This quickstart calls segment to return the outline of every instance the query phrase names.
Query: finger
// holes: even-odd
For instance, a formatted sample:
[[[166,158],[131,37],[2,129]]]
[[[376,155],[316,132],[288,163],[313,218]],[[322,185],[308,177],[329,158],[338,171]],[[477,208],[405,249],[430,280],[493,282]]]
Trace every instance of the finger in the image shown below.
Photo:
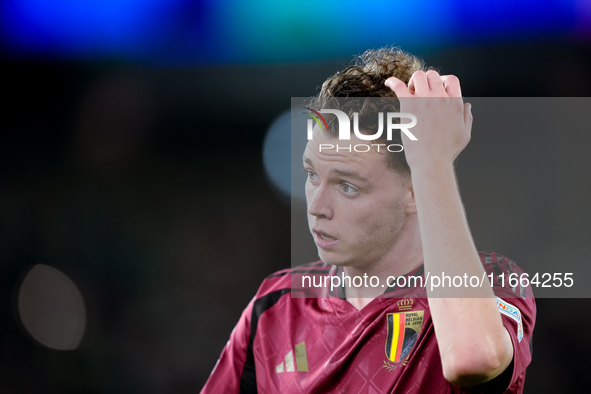
[[[413,92],[418,92],[421,94],[426,94],[429,90],[429,85],[427,79],[426,72],[419,70],[414,73],[410,78],[408,88]]]
[[[459,79],[456,76],[452,75],[443,75],[445,76],[441,76],[442,81],[446,91],[450,97],[462,97]]]
[[[471,111],[472,107],[470,103],[465,103],[464,106],[464,122],[467,132],[468,130],[468,135],[470,135],[473,121],[473,117]]]
[[[434,70],[430,70],[426,72],[426,75],[429,86],[430,89],[435,91],[444,90],[443,82],[440,75],[435,71]]]
[[[389,87],[395,93],[397,97],[410,97],[413,95],[411,91],[406,85],[404,82],[395,77],[390,77],[385,81],[385,85]]]

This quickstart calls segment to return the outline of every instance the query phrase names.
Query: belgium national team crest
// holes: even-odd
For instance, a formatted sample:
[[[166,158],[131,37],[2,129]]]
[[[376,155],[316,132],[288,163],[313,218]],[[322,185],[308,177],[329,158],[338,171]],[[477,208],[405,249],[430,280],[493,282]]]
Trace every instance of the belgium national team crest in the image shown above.
[[[385,351],[387,358],[392,362],[397,363],[404,360],[411,350],[416,342],[423,323],[424,310],[414,311],[396,313],[387,313],[387,337]]]

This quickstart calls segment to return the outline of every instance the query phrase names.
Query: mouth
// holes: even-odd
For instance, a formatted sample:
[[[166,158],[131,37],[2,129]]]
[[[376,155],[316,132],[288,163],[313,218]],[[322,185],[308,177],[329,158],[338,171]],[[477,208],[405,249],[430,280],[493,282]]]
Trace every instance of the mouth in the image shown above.
[[[336,238],[326,233],[319,231],[314,230],[315,233],[324,240],[327,241],[332,241],[336,240]]]
[[[339,242],[338,238],[335,237],[329,234],[319,230],[314,229],[313,231],[315,235],[316,244],[320,247],[323,248],[329,248],[334,246]]]

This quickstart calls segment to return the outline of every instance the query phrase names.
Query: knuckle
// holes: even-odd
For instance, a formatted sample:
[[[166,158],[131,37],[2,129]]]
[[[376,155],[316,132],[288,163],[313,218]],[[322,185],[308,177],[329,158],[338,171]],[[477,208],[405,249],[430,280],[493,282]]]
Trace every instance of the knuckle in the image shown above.
[[[454,75],[448,75],[447,77],[446,75],[446,80],[451,83],[458,84],[459,84],[459,78]]]

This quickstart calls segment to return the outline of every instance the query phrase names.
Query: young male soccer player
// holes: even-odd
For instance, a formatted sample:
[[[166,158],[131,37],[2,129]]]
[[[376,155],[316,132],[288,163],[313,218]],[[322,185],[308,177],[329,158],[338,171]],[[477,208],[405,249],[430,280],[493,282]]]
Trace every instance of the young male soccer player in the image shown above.
[[[531,340],[536,310],[530,287],[510,286],[501,276],[523,273],[510,259],[492,252],[476,252],[456,183],[453,161],[470,140],[472,117],[469,104],[463,103],[458,78],[426,69],[421,60],[396,48],[385,48],[361,54],[356,64],[326,80],[316,101],[316,109],[322,111],[334,97],[399,97],[401,112],[415,115],[418,123],[412,129],[413,141],[405,132],[397,136],[404,147],[403,152],[320,149],[338,143],[334,124],[325,129],[316,128],[302,159],[308,175],[306,191],[309,226],[322,261],[269,275],[243,313],[202,393],[522,393],[527,364],[531,361]],[[294,298],[291,277],[305,275],[309,277],[373,277],[389,286],[355,286],[345,280],[326,298]],[[448,284],[447,288],[416,285],[401,285],[414,276],[427,280],[427,275],[486,279],[486,286]],[[348,144],[367,144],[366,139],[353,134]],[[352,108],[363,117],[364,107]],[[409,279],[393,283],[388,277]]]

